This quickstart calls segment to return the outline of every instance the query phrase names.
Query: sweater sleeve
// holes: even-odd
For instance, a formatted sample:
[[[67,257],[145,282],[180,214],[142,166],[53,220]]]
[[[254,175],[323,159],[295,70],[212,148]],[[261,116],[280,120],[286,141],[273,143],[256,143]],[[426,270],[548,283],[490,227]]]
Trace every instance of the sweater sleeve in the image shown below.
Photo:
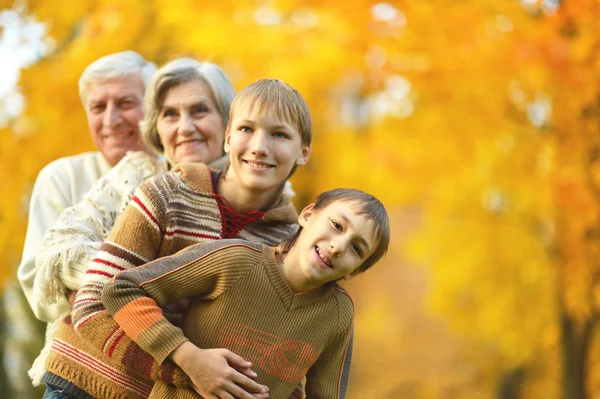
[[[162,312],[161,307],[178,300],[192,296],[200,300],[212,300],[220,295],[247,273],[249,269],[261,262],[261,247],[241,240],[221,240],[211,243],[194,245],[175,255],[162,258],[141,267],[119,273],[114,280],[105,287],[103,293],[103,301],[111,314],[128,336],[161,363],[182,343],[187,340],[182,331],[167,321]]]
[[[352,351],[351,344],[353,340],[352,314],[348,317],[342,317],[343,323],[343,331],[321,354],[317,360],[309,370],[306,377],[306,398],[317,399],[341,399],[345,398],[348,381],[348,376]]]
[[[144,264],[158,256],[164,232],[167,207],[164,194],[165,190],[165,174],[153,177],[140,184],[133,197],[123,213],[118,217],[114,226],[84,276],[81,289],[77,293],[73,309],[72,320],[75,331],[85,340],[128,368],[132,374],[181,386],[187,385],[188,380],[184,373],[170,362],[163,365],[157,364],[153,358],[136,346],[129,345],[130,340],[107,311],[101,301],[102,288],[120,271],[130,269]]]
[[[67,185],[70,180],[64,176],[57,163],[53,163],[41,170],[35,182],[30,200],[29,219],[21,263],[18,268],[18,279],[28,301],[36,317],[43,321],[50,322],[54,321],[63,313],[69,310],[70,306],[66,297],[62,296],[53,304],[47,304],[40,300],[44,296],[34,288],[37,271],[35,260],[42,243],[43,236],[54,224],[66,207],[70,206],[69,199],[69,189]]]
[[[114,276],[117,272],[139,266],[157,258],[162,242],[166,224],[167,204],[165,200],[164,174],[152,178],[139,185],[132,199],[122,214],[118,217],[112,230],[89,266],[84,276],[81,289],[77,293],[73,309],[73,324],[76,330],[104,309],[101,299],[101,290]]]
[[[40,251],[36,259],[37,274],[33,288],[42,294],[42,302],[47,303],[54,303],[63,295],[65,288],[76,291],[81,288],[81,282],[89,264],[95,257],[102,243],[113,226],[116,218],[125,208],[136,188],[141,182],[157,173],[161,165],[143,152],[130,152],[88,191],[81,202],[64,210],[54,227],[45,235]]]

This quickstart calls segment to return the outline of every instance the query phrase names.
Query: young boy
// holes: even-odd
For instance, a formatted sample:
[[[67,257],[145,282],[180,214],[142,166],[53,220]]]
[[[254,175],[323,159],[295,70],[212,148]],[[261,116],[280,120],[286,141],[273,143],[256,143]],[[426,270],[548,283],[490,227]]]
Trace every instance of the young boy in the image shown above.
[[[103,302],[127,335],[160,363],[170,358],[190,377],[192,387],[205,398],[215,397],[206,393],[211,391],[220,397],[241,397],[251,384],[251,377],[268,389],[269,397],[286,399],[305,375],[307,398],[339,398],[343,367],[353,324],[353,305],[349,296],[336,282],[340,279],[349,279],[368,269],[386,253],[390,241],[389,219],[383,204],[371,195],[353,189],[337,189],[320,194],[315,203],[304,208],[299,217],[300,230],[293,238],[280,244],[277,248],[241,240],[223,240],[208,244],[192,246],[175,255],[159,259],[136,269],[120,272],[103,291]],[[175,327],[164,318],[160,307],[189,296],[192,300],[184,317],[183,331]],[[198,398],[191,389],[157,382],[150,398]],[[212,375],[211,352],[206,348],[228,348],[214,350],[227,352],[228,372],[221,380]]]
[[[303,165],[309,160],[311,139],[311,120],[308,106],[300,94],[287,83],[273,79],[263,79],[243,89],[232,102],[225,138],[225,152],[229,153],[230,165],[222,172],[214,171],[199,163],[178,165],[170,171],[150,178],[139,185],[131,201],[120,216],[85,274],[74,304],[72,317],[61,322],[51,346],[43,381],[76,398],[129,399],[143,399],[148,397],[155,378],[176,379],[180,370],[139,367],[139,359],[150,356],[143,353],[122,352],[122,332],[106,311],[101,301],[101,290],[118,271],[134,268],[158,258],[174,254],[190,245],[224,239],[241,239],[274,246],[297,232],[297,214],[289,198],[283,195],[284,184],[298,165]],[[184,141],[190,132],[181,132]]]

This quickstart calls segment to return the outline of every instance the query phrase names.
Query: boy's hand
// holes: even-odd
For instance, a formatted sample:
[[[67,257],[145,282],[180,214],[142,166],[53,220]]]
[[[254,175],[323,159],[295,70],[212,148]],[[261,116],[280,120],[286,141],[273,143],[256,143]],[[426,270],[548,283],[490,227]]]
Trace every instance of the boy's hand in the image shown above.
[[[251,370],[251,363],[234,353],[226,349],[200,349],[187,340],[172,352],[171,358],[191,379],[193,389],[205,399],[232,399],[236,398],[243,399],[261,399],[268,398],[268,387],[257,383],[252,378],[256,378],[256,373]]]

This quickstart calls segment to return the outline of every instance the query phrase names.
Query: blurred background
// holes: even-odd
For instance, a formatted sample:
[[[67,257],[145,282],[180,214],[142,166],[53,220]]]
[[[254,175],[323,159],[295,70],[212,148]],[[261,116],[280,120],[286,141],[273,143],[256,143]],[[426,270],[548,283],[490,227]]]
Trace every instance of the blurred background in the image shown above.
[[[34,319],[15,280],[27,223],[28,197],[38,171],[53,159],[93,149],[76,83],[85,66],[106,53],[132,49],[160,65],[173,58],[188,55],[220,64],[238,90],[262,77],[286,80],[304,95],[312,111],[314,126],[313,154],[309,163],[292,178],[298,208],[303,206],[323,190],[346,186],[367,190],[384,201],[392,217],[392,244],[386,259],[364,275],[345,284],[356,304],[355,347],[348,398],[588,399],[600,397],[600,350],[598,319],[600,304],[600,0],[411,0],[384,2],[369,0],[219,0],[93,0],[77,2],[0,0],[0,263],[0,289],[2,296],[1,397],[39,398],[43,393],[30,387],[26,371],[41,348],[43,326]]]

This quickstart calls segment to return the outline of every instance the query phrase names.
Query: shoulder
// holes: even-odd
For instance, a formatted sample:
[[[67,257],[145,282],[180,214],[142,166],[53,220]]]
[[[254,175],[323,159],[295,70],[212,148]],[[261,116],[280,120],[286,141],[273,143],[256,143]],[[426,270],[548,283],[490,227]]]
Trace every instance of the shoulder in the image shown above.
[[[87,152],[78,155],[63,157],[49,163],[41,170],[38,176],[38,179],[49,178],[56,176],[70,175],[75,174],[91,174],[99,177],[100,176],[110,170],[110,167],[102,157],[99,152]]]
[[[348,292],[343,288],[336,283],[335,282],[332,292],[333,295],[337,304],[339,314],[340,328],[343,330],[349,325],[351,324],[354,318],[354,305],[352,300]]]
[[[209,254],[222,252],[223,253],[237,254],[241,256],[245,255],[260,256],[264,250],[263,245],[245,240],[239,239],[223,239],[219,240],[196,244],[183,249],[178,253],[192,253],[198,257],[204,256]]]
[[[182,164],[178,164],[171,172],[178,174],[186,184],[201,192],[206,192],[211,193],[213,190],[212,186],[211,171],[209,167],[201,163],[186,163]]]
[[[128,168],[132,167],[137,170],[142,170],[155,169],[159,172],[166,171],[166,166],[163,160],[157,158],[149,155],[142,151],[129,151],[113,169],[119,167]]]

